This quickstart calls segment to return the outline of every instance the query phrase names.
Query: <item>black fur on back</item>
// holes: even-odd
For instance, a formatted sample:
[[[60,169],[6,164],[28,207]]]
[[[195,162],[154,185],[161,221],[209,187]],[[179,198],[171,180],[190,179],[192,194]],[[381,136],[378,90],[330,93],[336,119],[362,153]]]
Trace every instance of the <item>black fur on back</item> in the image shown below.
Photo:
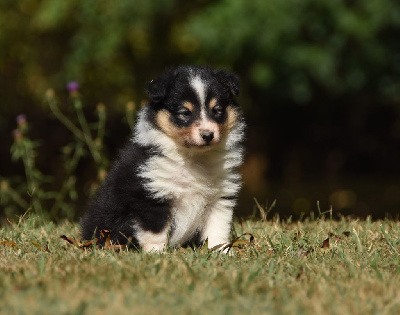
[[[87,240],[95,237],[99,237],[100,230],[107,229],[111,231],[111,241],[126,245],[128,238],[132,238],[133,245],[138,245],[137,241],[134,237],[134,231],[133,222],[139,222],[142,227],[155,233],[159,232],[166,226],[170,213],[170,207],[168,201],[154,199],[145,192],[143,179],[138,177],[138,167],[152,155],[158,154],[155,148],[147,147],[143,147],[133,142],[129,142],[120,152],[104,182],[98,190],[91,202],[87,211],[81,221],[82,231],[82,237]]]

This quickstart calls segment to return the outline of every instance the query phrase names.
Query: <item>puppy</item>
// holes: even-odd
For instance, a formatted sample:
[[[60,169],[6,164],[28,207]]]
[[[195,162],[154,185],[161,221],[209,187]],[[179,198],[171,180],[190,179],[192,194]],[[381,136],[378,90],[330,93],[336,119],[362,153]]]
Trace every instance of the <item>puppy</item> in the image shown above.
[[[241,177],[236,169],[242,164],[243,150],[241,144],[244,137],[245,125],[242,113],[234,98],[239,94],[239,82],[236,76],[223,70],[213,70],[209,67],[191,66],[181,66],[173,70],[170,70],[148,84],[148,94],[151,102],[140,110],[132,139],[122,150],[102,185],[98,190],[81,222],[83,239],[90,239],[98,235],[101,229],[111,230],[111,239],[113,243],[126,244],[129,238],[134,245],[141,247],[145,252],[154,251],[162,251],[166,246],[201,245],[207,238],[209,248],[229,241],[233,210],[241,183]]]

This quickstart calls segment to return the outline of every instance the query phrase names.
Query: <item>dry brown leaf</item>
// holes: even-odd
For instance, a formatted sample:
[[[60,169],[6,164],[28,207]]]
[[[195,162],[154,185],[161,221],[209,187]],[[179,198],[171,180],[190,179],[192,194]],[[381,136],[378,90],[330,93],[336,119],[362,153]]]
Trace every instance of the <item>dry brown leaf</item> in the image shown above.
[[[50,249],[49,251],[48,243],[46,242],[43,249],[45,251],[51,253]]]
[[[39,249],[41,249],[41,245],[37,242],[35,241],[31,241],[32,245],[33,245]]]
[[[210,249],[211,253],[213,251],[219,250],[219,252],[224,252],[227,248],[227,253],[229,253],[230,249],[233,247],[240,248],[244,246],[245,245],[249,245],[253,243],[254,241],[254,236],[250,233],[244,233],[238,237],[231,242],[227,244],[221,244],[217,245]],[[249,241],[248,241],[241,239],[244,236],[250,236],[250,237]]]
[[[6,241],[0,241],[0,245],[2,245],[6,247],[15,247],[17,246],[16,242],[12,241],[10,241],[4,240]]]
[[[100,233],[101,238],[99,239],[101,240],[105,239],[104,244],[104,249],[107,250],[111,250],[118,251],[123,250],[127,248],[127,245],[123,244],[112,244],[111,239],[110,231],[108,230],[101,230]]]
[[[329,248],[330,247],[329,238],[328,236],[328,238],[324,240],[322,245],[321,248]]]
[[[329,232],[331,233],[328,233],[329,238],[335,239],[333,240],[336,242],[338,242],[342,240],[342,237],[339,235],[333,234],[335,233]]]
[[[250,243],[245,240],[240,239],[236,239],[231,243],[232,247],[239,247],[244,245],[248,245],[246,244]]]
[[[100,230],[100,237],[98,238],[93,239],[85,243],[81,243],[73,238],[62,235],[59,237],[65,240],[69,243],[75,245],[76,245],[80,248],[84,248],[93,247],[94,245],[98,248],[102,247],[103,249],[108,250],[110,250],[119,251],[127,248],[127,245],[113,244],[112,245],[111,240],[110,231],[108,230],[102,229],[104,230]],[[101,245],[104,241],[104,245],[103,248]]]
[[[253,234],[246,232],[248,233],[245,233],[238,237],[239,238],[243,237],[244,236],[250,236],[249,242],[251,245],[254,241],[254,237]]]
[[[95,243],[97,246],[98,239],[96,238],[94,239],[82,244],[79,244],[79,247],[82,248],[92,247]]]
[[[215,246],[210,249],[211,253],[213,251],[215,251],[219,249],[224,246],[226,246],[226,245],[224,242],[223,244],[219,244]]]
[[[49,249],[47,241],[43,247],[40,243],[39,243],[35,241],[31,241],[32,245],[33,245],[39,249],[43,251],[45,251],[51,253],[51,251]]]
[[[63,235],[61,235],[60,238],[63,239],[69,243],[73,245],[75,245],[79,247],[80,248],[84,248],[89,247],[96,243],[98,240],[97,238],[89,241],[85,243],[82,243],[74,239],[74,238]]]
[[[110,231],[108,230],[101,230],[100,233],[101,239],[105,239],[104,244],[104,248],[105,250],[109,250],[111,247],[111,240]]]
[[[61,235],[60,238],[63,239],[69,243],[75,245],[79,245],[77,241],[73,238],[65,236],[66,235]]]

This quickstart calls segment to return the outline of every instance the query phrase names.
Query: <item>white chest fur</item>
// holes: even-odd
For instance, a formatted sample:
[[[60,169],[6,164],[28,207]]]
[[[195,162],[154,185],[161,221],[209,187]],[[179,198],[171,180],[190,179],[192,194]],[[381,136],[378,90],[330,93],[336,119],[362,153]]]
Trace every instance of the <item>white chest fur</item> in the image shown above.
[[[155,156],[148,161],[145,166],[141,169],[140,176],[149,182],[145,185],[154,197],[171,201],[171,208],[173,231],[170,238],[171,244],[182,243],[189,239],[197,230],[202,228],[205,223],[208,213],[217,200],[219,200],[226,192],[227,179],[229,179],[228,172],[223,166],[224,162],[224,157],[215,157],[203,163],[194,159],[181,159],[177,160],[162,156]]]

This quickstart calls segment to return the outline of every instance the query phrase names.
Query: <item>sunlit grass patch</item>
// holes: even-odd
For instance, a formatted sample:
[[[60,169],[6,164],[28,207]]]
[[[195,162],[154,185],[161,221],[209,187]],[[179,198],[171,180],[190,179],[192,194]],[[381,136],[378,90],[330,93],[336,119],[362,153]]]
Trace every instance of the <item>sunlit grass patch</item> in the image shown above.
[[[233,255],[229,256],[202,249],[171,249],[161,254],[147,254],[139,251],[125,250],[120,251],[75,247],[58,237],[63,234],[79,238],[79,226],[66,221],[59,225],[51,223],[41,223],[37,218],[27,217],[0,230],[0,241],[13,243],[0,243],[0,286],[4,292],[0,297],[1,311],[15,313],[104,313],[108,312],[164,314],[189,313],[240,313],[244,312],[261,313],[373,313],[394,314],[400,311],[400,223],[391,221],[369,221],[345,220],[337,221],[323,220],[286,223],[279,220],[261,221],[249,220],[234,224],[236,234],[249,233],[255,236],[253,242],[243,242],[233,249]],[[329,246],[322,246],[329,237]]]

